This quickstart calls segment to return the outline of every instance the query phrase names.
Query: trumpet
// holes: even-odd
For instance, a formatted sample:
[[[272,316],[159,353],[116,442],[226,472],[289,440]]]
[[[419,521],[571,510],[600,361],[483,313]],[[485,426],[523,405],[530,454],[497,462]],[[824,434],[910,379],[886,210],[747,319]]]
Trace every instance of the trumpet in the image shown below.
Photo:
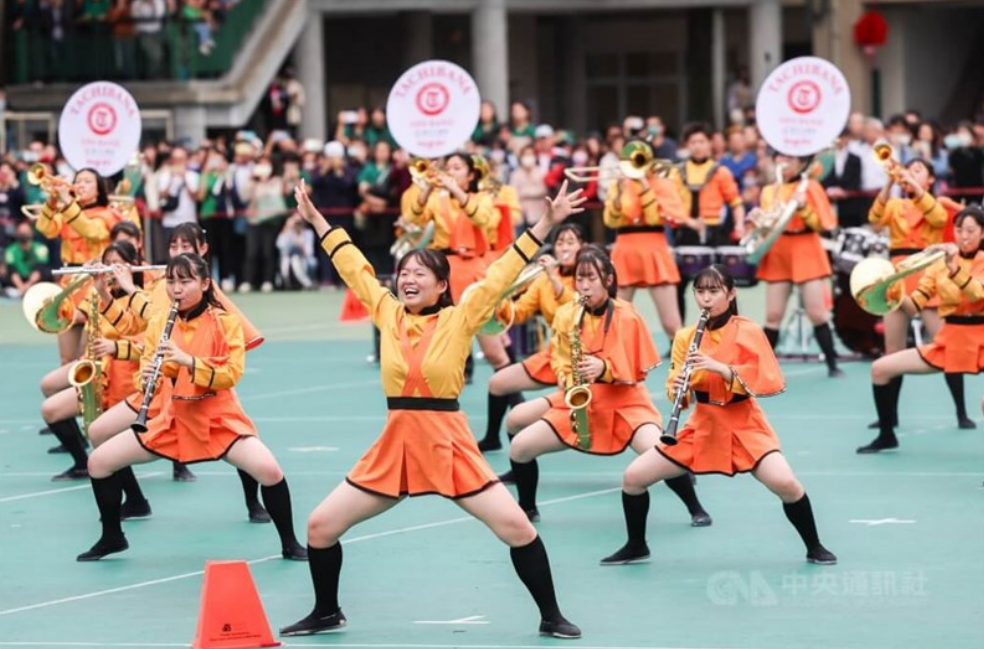
[[[52,276],[79,275],[87,275],[91,276],[103,274],[108,274],[113,272],[113,267],[109,266],[71,266],[52,270]],[[143,265],[129,266],[128,264],[127,268],[131,273],[165,271],[168,265]]]
[[[873,155],[885,168],[894,181],[898,183],[904,190],[907,183],[901,180],[899,172],[901,166],[899,160],[896,158],[893,146],[886,139],[880,139],[873,144]]]
[[[440,188],[441,184],[437,174],[439,172],[432,163],[426,158],[415,158],[410,161],[409,170],[412,179],[415,184],[422,189],[429,185],[433,188]]]
[[[160,338],[158,342],[158,348],[155,352],[152,362],[153,373],[145,385],[141,406],[136,419],[132,426],[133,430],[139,433],[145,433],[148,429],[147,424],[149,408],[153,399],[157,382],[160,376],[164,360],[164,353],[159,349],[169,341],[179,309],[179,303],[176,299],[173,303]]]
[[[932,246],[901,261],[896,266],[886,259],[875,257],[866,258],[856,265],[850,276],[850,284],[851,294],[861,308],[872,315],[881,316],[894,311],[901,306],[901,300],[889,298],[889,294],[898,292],[897,285],[910,275],[922,271],[945,257],[946,252]]]
[[[677,444],[677,432],[684,399],[690,390],[691,373],[692,369],[688,359],[682,368],[683,386],[676,394],[671,415],[659,440],[665,445],[672,446]],[[695,330],[694,337],[688,349],[688,356],[698,351],[710,315],[708,310],[702,310],[700,317]]]
[[[27,173],[27,179],[29,184],[39,186],[46,192],[50,194],[59,187],[67,187],[72,191],[75,187],[67,180],[58,176],[50,174],[45,165],[40,162],[31,166]]]

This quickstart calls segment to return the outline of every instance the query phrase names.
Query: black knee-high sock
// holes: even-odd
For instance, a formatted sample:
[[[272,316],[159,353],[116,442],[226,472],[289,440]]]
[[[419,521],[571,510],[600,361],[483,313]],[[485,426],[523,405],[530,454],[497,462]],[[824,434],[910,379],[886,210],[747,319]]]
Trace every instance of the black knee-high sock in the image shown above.
[[[131,503],[136,503],[145,502],[146,500],[133,471],[131,467],[125,467],[116,473],[119,478],[121,487],[126,496],[127,501]]]
[[[677,295],[678,307],[681,319],[681,322],[686,322],[686,299],[688,282],[687,278],[681,278],[680,282],[677,286]]]
[[[510,462],[518,494],[518,501],[520,506],[526,511],[536,508],[536,494],[538,483],[538,464],[535,459],[527,463]]]
[[[772,348],[775,349],[778,344],[780,333],[778,329],[768,327],[764,327],[764,332]]]
[[[559,616],[560,612],[555,593],[549,561],[545,547],[538,535],[535,540],[526,546],[510,549],[511,559],[517,574],[532,596],[539,610],[543,620],[551,620]]]
[[[831,371],[837,369],[837,357],[832,334],[830,327],[828,323],[819,324],[814,326],[814,335],[817,342],[824,354],[826,364]]]
[[[381,336],[380,331],[378,327],[373,327],[374,336],[373,347],[375,356],[378,362],[380,358],[381,350]]]
[[[648,491],[638,495],[632,495],[622,491],[622,503],[625,520],[628,539],[629,543],[644,543],[648,514],[650,506],[650,497]],[[689,482],[689,476],[682,476],[687,478]]]
[[[122,503],[122,487],[119,474],[114,474],[106,478],[90,478],[97,506],[101,516],[102,536],[103,540],[115,540],[123,537],[120,515]]]
[[[820,542],[814,518],[813,512],[808,495],[804,493],[803,497],[799,500],[793,503],[783,503],[783,509],[786,516],[798,532],[806,547],[807,551],[812,550],[820,546]]]
[[[891,402],[893,417],[892,423],[893,427],[897,427],[899,425],[898,418],[898,407],[904,376],[898,376],[891,380],[890,384],[892,387]]]
[[[465,377],[469,377],[473,376],[474,372],[474,360],[473,356],[470,352],[466,360],[464,372]]]
[[[873,392],[879,424],[879,434],[878,438],[882,440],[897,440],[893,429],[893,423],[897,421],[897,404],[896,400],[898,395],[891,384],[883,385],[873,385]]]
[[[515,354],[514,348],[511,344],[505,347],[505,352],[507,356],[508,360],[507,366],[517,363],[517,358]]]
[[[487,426],[485,436],[485,440],[499,440],[501,427],[507,411],[510,406],[510,395],[493,395],[490,391],[488,394],[487,417]]]
[[[967,414],[964,396],[964,379],[962,374],[956,373],[945,373],[945,380],[954,403],[958,420],[962,420],[967,419]]]
[[[48,427],[59,441],[67,450],[71,456],[74,462],[74,468],[79,469],[85,469],[87,465],[87,455],[85,447],[85,439],[82,435],[81,431],[75,418],[73,417],[56,422],[49,423]]]
[[[525,399],[522,392],[517,392],[507,396],[509,406],[514,407],[525,402]]]
[[[283,547],[287,548],[298,544],[293,527],[291,497],[286,477],[273,486],[262,486],[261,491],[265,505],[276,528]]]
[[[699,501],[694,488],[692,479],[690,474],[685,474],[674,478],[665,480],[666,486],[672,490],[680,499],[685,505],[691,515],[704,512],[705,511]]]
[[[244,498],[248,509],[252,511],[260,506],[259,496],[260,486],[258,482],[250,475],[241,469],[236,469],[241,482]]]
[[[315,594],[315,613],[324,616],[332,614],[339,610],[338,597],[338,588],[343,559],[342,547],[340,542],[336,542],[333,546],[326,548],[315,548],[308,545],[308,562]]]

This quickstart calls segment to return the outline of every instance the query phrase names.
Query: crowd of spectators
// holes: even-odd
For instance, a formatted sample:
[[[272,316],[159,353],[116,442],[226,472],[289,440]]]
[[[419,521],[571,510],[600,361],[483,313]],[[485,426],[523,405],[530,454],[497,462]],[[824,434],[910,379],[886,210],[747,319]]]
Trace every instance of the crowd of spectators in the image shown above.
[[[264,139],[245,131],[201,142],[156,143],[143,146],[139,169],[130,170],[148,238],[148,256],[157,262],[165,258],[166,233],[182,222],[199,221],[206,229],[217,276],[226,290],[253,291],[340,285],[339,279],[304,224],[293,217],[292,187],[302,178],[310,185],[316,205],[331,215],[333,222],[351,231],[379,274],[387,274],[393,268],[390,253],[401,195],[411,182],[408,154],[394,144],[382,108],[341,111],[337,116],[332,141],[297,140],[287,119],[288,93],[283,91],[283,122]],[[500,118],[492,104],[485,102],[472,138],[463,148],[486,156],[495,178],[516,188],[527,224],[538,217],[544,197],[558,189],[568,167],[596,166],[615,170],[623,144],[634,137],[650,140],[658,157],[677,162],[687,157],[685,145],[675,140],[659,116],[630,116],[602,131],[582,135],[535,121],[528,107],[519,101],[512,104],[507,118]],[[865,224],[872,197],[886,183],[886,171],[871,152],[875,141],[888,139],[902,164],[919,157],[930,161],[937,175],[936,192],[953,195],[957,200],[980,201],[984,185],[984,116],[943,128],[912,110],[886,121],[853,113],[836,147],[824,156],[826,171],[823,182],[837,206],[842,227]],[[38,188],[25,183],[24,174],[32,162],[44,162],[59,176],[71,177],[72,171],[52,145],[33,141],[25,151],[5,154],[0,166],[0,240],[7,249],[3,283],[16,289],[35,276],[28,269],[47,262],[35,247],[24,248],[22,205],[43,201]],[[773,181],[774,171],[768,148],[754,124],[754,114],[749,110],[732,115],[732,125],[712,134],[713,157],[734,172],[747,207],[757,206],[760,187]],[[596,208],[583,215],[595,239],[604,239],[597,208],[605,198],[606,184],[590,182],[585,189]],[[280,78],[285,89],[291,78],[289,74]]]

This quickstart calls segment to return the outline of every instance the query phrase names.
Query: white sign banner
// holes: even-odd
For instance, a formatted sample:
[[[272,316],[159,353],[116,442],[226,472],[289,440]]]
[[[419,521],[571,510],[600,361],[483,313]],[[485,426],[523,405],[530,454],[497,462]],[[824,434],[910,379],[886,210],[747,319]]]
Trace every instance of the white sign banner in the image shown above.
[[[851,105],[850,89],[844,76],[839,69],[827,60],[815,57],[801,57],[786,62],[779,66],[767,77],[758,94],[756,105],[756,123],[761,134],[768,144],[781,153],[796,156],[807,156],[829,147],[840,134],[847,122]]]
[[[391,89],[386,108],[387,121],[390,132],[399,145],[413,155],[428,158],[444,156],[459,150],[471,136],[478,121],[481,100],[477,85],[468,72],[456,64],[442,60],[430,60],[416,65],[404,72]]]
[[[139,147],[142,125],[141,117],[135,100],[125,88],[112,82],[94,82],[82,87],[73,94],[66,104],[61,114],[58,129],[58,137],[61,150],[67,161],[74,169],[93,168],[102,176],[110,176],[123,169]]]

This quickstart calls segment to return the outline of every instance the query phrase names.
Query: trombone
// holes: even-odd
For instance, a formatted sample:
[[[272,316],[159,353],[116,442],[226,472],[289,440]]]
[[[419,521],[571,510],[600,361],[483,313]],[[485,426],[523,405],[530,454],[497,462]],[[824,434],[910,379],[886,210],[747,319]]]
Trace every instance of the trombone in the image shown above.
[[[624,178],[640,180],[646,177],[650,172],[661,178],[669,177],[674,165],[671,160],[653,158],[642,151],[636,151],[626,160],[620,160],[618,166],[614,168],[604,168],[600,166],[568,167],[564,172],[567,178],[576,182],[599,182],[617,180]]]
[[[901,306],[901,300],[889,297],[890,293],[898,293],[897,285],[910,275],[922,271],[945,257],[945,251],[932,246],[907,258],[894,265],[889,260],[877,257],[870,257],[863,260],[855,266],[850,277],[851,294],[861,308],[872,315],[881,316],[894,311]]]

